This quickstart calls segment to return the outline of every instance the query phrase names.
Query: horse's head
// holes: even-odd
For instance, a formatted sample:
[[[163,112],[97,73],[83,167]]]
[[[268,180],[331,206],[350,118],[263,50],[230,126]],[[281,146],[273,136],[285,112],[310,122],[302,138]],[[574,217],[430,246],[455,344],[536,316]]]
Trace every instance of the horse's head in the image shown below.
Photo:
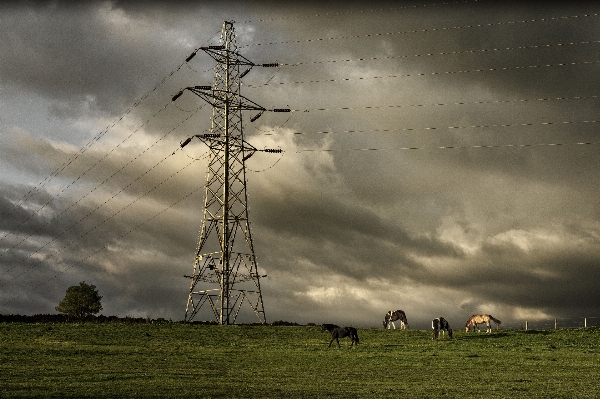
[[[449,338],[452,338],[453,337],[453,333],[452,329],[448,329],[448,334]]]
[[[383,323],[383,327],[384,329],[388,327],[389,321],[389,315],[386,315],[384,320]]]

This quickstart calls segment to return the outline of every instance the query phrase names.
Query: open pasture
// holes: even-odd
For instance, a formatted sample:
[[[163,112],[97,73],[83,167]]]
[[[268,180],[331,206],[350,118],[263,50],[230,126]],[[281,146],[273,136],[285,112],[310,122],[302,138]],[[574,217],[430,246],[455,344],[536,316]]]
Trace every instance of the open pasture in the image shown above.
[[[349,338],[340,339],[341,348],[327,346],[331,337],[318,326],[264,326],[258,325],[222,326],[169,323],[155,324],[80,324],[44,323],[38,324],[4,323],[0,325],[0,397],[111,397],[294,398],[317,397],[338,398],[397,397],[523,397],[590,398],[598,396],[597,386],[600,382],[600,328],[529,331],[494,330],[492,334],[455,331],[454,338],[433,341],[431,330],[358,329],[361,344],[351,348]]]

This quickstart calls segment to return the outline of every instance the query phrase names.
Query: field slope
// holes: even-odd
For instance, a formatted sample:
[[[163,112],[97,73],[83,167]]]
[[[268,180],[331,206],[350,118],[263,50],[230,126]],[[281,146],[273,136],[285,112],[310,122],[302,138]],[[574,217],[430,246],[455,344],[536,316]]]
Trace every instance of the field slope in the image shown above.
[[[448,397],[520,397],[597,398],[600,372],[600,328],[547,331],[495,331],[491,334],[456,331],[454,339],[431,340],[431,331],[367,329],[359,329],[360,345],[351,349],[348,338],[341,340],[342,348],[328,347],[329,336],[314,326],[243,326],[186,325],[175,323],[148,324],[92,323],[73,324],[61,323],[0,323],[0,397],[102,397],[301,398],[340,398],[397,397],[421,398]]]

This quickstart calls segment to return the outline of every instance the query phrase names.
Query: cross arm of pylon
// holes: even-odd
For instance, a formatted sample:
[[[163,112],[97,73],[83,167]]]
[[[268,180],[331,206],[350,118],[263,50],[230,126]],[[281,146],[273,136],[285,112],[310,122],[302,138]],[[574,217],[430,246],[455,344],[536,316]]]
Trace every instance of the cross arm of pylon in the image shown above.
[[[223,64],[247,66],[248,68],[239,75],[240,79],[250,72],[251,69],[256,66],[263,67],[279,67],[280,63],[270,63],[256,64],[234,51],[228,50],[224,45],[214,45],[212,46],[204,46],[197,49],[188,56],[185,61],[186,63],[192,60],[196,55],[199,50],[203,50],[218,62]]]
[[[180,143],[180,147],[182,148],[189,144],[193,138],[197,138],[207,145],[208,147],[215,148],[219,148],[225,146],[225,140],[221,135],[212,133],[208,133],[206,134],[201,134],[192,136]],[[280,153],[284,152],[280,149],[264,148],[266,149],[258,149],[250,144],[244,140],[239,145],[235,142],[230,142],[229,145],[231,147],[235,147],[239,148],[250,155],[244,156],[244,160],[248,159],[257,151],[261,152],[272,153]]]
[[[279,108],[267,109],[254,102],[246,97],[223,90],[215,90],[210,86],[206,85],[204,86],[193,86],[185,88],[172,97],[172,101],[176,101],[181,96],[185,90],[189,90],[213,106],[219,108],[224,108],[226,103],[228,104],[230,109],[247,110],[253,110],[260,111],[260,113],[250,119],[252,123],[261,116],[263,112],[267,111],[272,112],[292,112],[291,108]]]
[[[214,107],[223,109],[227,106],[233,110],[248,110],[267,111],[265,108],[245,97],[225,90],[220,90],[214,89],[210,86],[192,86],[183,89],[172,98],[172,101],[176,101],[183,93],[187,89],[198,96]]]
[[[279,63],[270,63],[256,64],[235,51],[228,49],[223,45],[215,45],[211,46],[204,46],[199,49],[204,51],[219,63],[231,65],[240,65],[252,67],[256,66],[265,67],[280,67]],[[197,50],[185,60],[186,62],[192,59],[196,55]]]

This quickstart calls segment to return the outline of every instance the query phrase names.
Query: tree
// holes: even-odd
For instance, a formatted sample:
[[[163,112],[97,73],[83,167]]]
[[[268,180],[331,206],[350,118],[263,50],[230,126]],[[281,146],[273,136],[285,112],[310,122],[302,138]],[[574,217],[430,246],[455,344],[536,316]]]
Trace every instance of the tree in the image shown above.
[[[67,289],[65,297],[58,305],[55,309],[61,313],[80,318],[83,318],[89,315],[96,314],[102,310],[101,300],[102,298],[94,285],[88,285],[83,281],[77,286],[72,286]]]

